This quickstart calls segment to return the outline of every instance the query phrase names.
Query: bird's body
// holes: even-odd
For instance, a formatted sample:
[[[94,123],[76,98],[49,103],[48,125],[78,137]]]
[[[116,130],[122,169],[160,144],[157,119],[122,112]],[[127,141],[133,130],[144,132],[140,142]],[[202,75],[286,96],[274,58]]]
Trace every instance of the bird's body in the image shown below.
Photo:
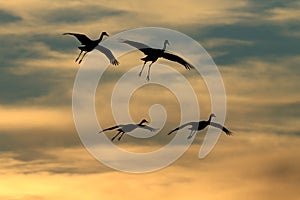
[[[118,65],[119,63],[115,58],[110,50],[102,46],[101,47],[103,48],[97,48],[102,40],[104,36],[109,36],[106,32],[102,32],[98,40],[92,40],[85,35],[84,34],[74,33],[65,33],[62,35],[71,35],[77,38],[83,46],[79,46],[78,49],[80,49],[80,52],[78,56],[75,61],[76,62],[80,57],[83,51],[84,53],[80,60],[79,59],[79,64],[81,63],[85,55],[89,52],[95,49],[95,48],[103,53],[109,58],[110,62],[114,65]]]
[[[187,129],[191,130],[191,132],[189,136],[188,135],[188,139],[192,138],[194,134],[198,131],[202,130],[208,126],[213,126],[222,130],[227,135],[232,135],[232,132],[228,130],[228,129],[217,123],[213,122],[211,122],[213,116],[214,117],[216,116],[213,114],[212,113],[207,121],[189,122],[181,126],[176,128],[167,134],[169,135],[176,131],[188,126],[192,126],[191,127]]]
[[[153,128],[143,124],[146,123],[144,122],[148,123],[148,121],[144,119],[138,124],[132,124],[118,125],[108,128],[105,129],[99,132],[100,133],[104,132],[108,130],[112,130],[117,129],[118,133],[111,139],[112,141],[120,134],[121,134],[118,139],[119,140],[121,139],[126,132],[130,132],[136,129],[137,128],[142,128],[151,131],[151,132],[157,130]]]
[[[160,57],[161,58],[167,59],[171,61],[176,62],[182,65],[187,69],[189,70],[194,67],[186,61],[180,57],[171,53],[166,52],[166,47],[169,42],[168,40],[165,40],[164,45],[162,49],[155,49],[148,46],[142,43],[137,42],[129,40],[123,40],[122,42],[134,47],[143,52],[146,56],[146,57],[140,59],[144,61],[144,62],[143,66],[139,74],[140,77],[142,73],[146,63],[149,62],[151,62],[148,69],[147,79],[149,82],[150,78],[150,69],[153,63],[157,61]]]

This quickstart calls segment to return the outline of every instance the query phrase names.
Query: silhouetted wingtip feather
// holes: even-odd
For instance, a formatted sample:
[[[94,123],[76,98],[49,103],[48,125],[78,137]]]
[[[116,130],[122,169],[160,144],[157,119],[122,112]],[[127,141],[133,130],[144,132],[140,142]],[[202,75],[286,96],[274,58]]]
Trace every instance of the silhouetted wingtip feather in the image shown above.
[[[185,67],[188,71],[189,70],[196,68],[192,65],[188,63],[186,63]]]
[[[175,131],[172,131],[167,134],[168,135],[169,135],[173,133]]]
[[[111,51],[107,48],[101,45],[99,45],[94,48],[99,51],[105,55],[109,60],[112,65],[118,65],[119,63]]]
[[[229,130],[227,128],[223,127],[222,130],[225,134],[229,136],[233,135],[233,133]]]
[[[174,129],[167,134],[169,135],[178,130],[179,130],[179,127],[178,127]]]
[[[113,60],[112,59],[111,64],[115,66],[119,65],[119,62],[117,60]]]
[[[232,135],[232,132],[230,131],[226,128],[220,124],[219,123],[211,122],[210,121],[210,125],[220,129],[227,135]]]
[[[224,133],[229,136],[233,136],[233,132],[232,132],[228,130],[226,130],[228,131]]]
[[[176,62],[182,65],[187,69],[189,70],[194,67],[182,58],[179,56],[169,52],[165,52],[162,54],[162,58],[168,59],[168,60]]]

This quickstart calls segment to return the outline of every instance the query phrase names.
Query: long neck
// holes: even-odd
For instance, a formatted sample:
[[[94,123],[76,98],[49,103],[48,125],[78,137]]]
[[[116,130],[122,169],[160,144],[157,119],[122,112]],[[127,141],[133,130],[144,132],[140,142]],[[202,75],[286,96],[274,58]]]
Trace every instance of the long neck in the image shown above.
[[[97,41],[99,44],[101,42],[104,36],[104,34],[102,33]]]
[[[167,45],[166,41],[165,43],[164,41],[164,45],[162,50],[165,50]]]
[[[207,122],[210,123],[212,118],[212,116],[211,114]]]

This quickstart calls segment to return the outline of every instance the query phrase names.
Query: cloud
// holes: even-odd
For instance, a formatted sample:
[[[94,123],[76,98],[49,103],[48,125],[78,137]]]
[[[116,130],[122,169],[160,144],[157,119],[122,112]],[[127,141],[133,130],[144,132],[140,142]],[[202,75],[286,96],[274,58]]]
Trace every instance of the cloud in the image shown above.
[[[161,196],[168,196],[168,198],[177,199],[187,198],[192,199],[224,199],[225,195],[229,199],[241,199],[246,193],[250,199],[280,199],[286,197],[293,199],[297,193],[297,181],[299,177],[297,172],[300,162],[294,159],[299,149],[299,138],[284,136],[279,136],[260,133],[250,135],[239,134],[232,138],[222,137],[218,144],[210,155],[202,160],[198,160],[197,156],[199,145],[194,145],[174,164],[164,169],[152,173],[135,175],[108,170],[103,172],[107,168],[97,162],[80,149],[73,149],[52,151],[48,153],[60,158],[53,162],[44,162],[28,163],[24,165],[14,165],[9,168],[0,180],[0,185],[2,186],[1,195],[11,198],[15,197],[24,198],[35,196],[46,199],[52,199],[58,197],[66,199],[77,198],[95,198],[100,196],[107,199],[118,199],[121,194],[124,199],[135,197],[146,199],[151,199]],[[28,174],[19,173],[29,168],[34,169],[45,169],[47,170]],[[66,169],[65,173],[58,173],[50,169]],[[68,172],[68,168],[77,169],[78,174]],[[93,173],[81,173],[93,169]],[[74,192],[69,192],[71,188]]]
[[[275,24],[247,24],[241,24],[225,25],[209,27],[204,30],[203,29],[201,34],[194,36],[198,40],[203,41],[204,46],[208,52],[213,54],[215,52],[220,53],[224,53],[219,56],[214,57],[214,61],[215,61],[217,65],[223,65],[235,63],[240,60],[252,58],[272,59],[281,56],[294,56],[299,55],[300,49],[294,45],[295,38],[284,34],[284,30],[288,28],[288,26]],[[207,42],[214,40],[215,45],[220,39],[224,39],[231,40],[231,43],[226,42],[220,43],[216,46],[212,46]],[[235,41],[244,41],[238,45]],[[299,26],[295,25],[294,28],[299,30]]]
[[[73,79],[74,73],[69,73],[73,70],[65,70],[59,69],[59,71],[54,68],[48,68],[40,65],[45,63],[41,62],[37,65],[37,59],[34,64],[27,68],[27,66],[25,65],[19,68],[9,69],[8,71],[4,71],[1,75],[1,84],[0,88],[3,92],[0,98],[0,102],[5,105],[27,105],[29,104],[37,106],[50,105],[65,105],[71,103],[71,98]]]
[[[95,199],[99,198],[108,199],[132,198],[151,199],[161,197],[176,199],[242,199],[246,196],[250,199],[297,199],[299,159],[294,156],[299,154],[299,87],[299,48],[296,44],[299,30],[297,10],[299,6],[295,1],[277,1],[265,3],[258,1],[216,1],[202,2],[190,0],[184,3],[173,3],[159,1],[145,2],[122,1],[117,3],[110,1],[67,1],[61,2],[29,0],[26,7],[20,0],[1,2],[0,38],[1,82],[0,158],[0,199]],[[83,32],[95,39],[102,30],[107,31],[112,35],[123,30],[141,26],[164,26],[181,31],[198,40],[213,55],[222,75],[227,93],[228,106],[225,125],[236,133],[232,138],[222,135],[211,154],[203,160],[198,160],[197,156],[205,131],[199,132],[193,145],[179,160],[169,167],[153,173],[137,175],[116,172],[98,162],[84,149],[76,133],[70,107],[73,83],[78,65],[73,63],[78,52],[77,47],[79,43],[73,38],[60,35],[64,32]],[[163,96],[158,100],[164,105],[170,117],[162,132],[152,138],[143,140],[127,136],[117,145],[125,149],[136,151],[156,150],[170,140],[164,133],[178,124],[178,108],[173,96],[168,92],[157,87],[149,87],[137,91],[132,100],[132,116],[135,121],[139,121],[142,115],[148,117],[148,109],[157,99],[151,97],[150,93],[160,92]],[[115,81],[129,68],[142,63],[138,60],[142,55],[132,54],[121,59],[121,65],[117,68],[109,68],[98,88],[99,95],[96,99],[96,105],[99,122],[104,126],[114,125],[114,120],[108,107],[111,89]],[[193,75],[183,73],[193,85],[198,97],[201,111],[201,119],[206,119],[210,111],[210,98],[204,81]],[[158,64],[171,64],[159,60]],[[181,67],[171,65],[177,70]],[[153,68],[154,74],[159,68]]]
[[[97,21],[100,19],[107,18],[111,18],[115,16],[119,16],[119,17],[126,13],[125,11],[119,10],[109,8],[98,5],[73,5],[75,6],[56,8],[46,13],[42,13],[41,12],[42,16],[38,16],[43,19],[47,22],[50,23],[54,23],[58,24],[63,23],[82,23],[85,21]]]
[[[22,20],[22,18],[18,16],[12,14],[4,10],[0,10],[0,24],[12,23]]]
[[[1,104],[25,104],[29,103],[36,105],[46,104],[59,105],[71,102],[71,92],[75,75],[78,65],[73,63],[73,53],[68,54],[64,53],[64,49],[60,49],[59,44],[54,48],[55,44],[63,43],[63,35],[46,35],[42,36],[40,35],[24,36],[21,38],[16,35],[6,35],[0,39],[3,45],[2,48],[10,47],[9,51],[5,50],[6,53],[0,55],[2,59],[1,69],[1,84],[0,89],[2,92],[0,99]],[[75,50],[71,43],[70,45],[65,45]],[[49,45],[52,41],[53,46]]]
[[[54,32],[74,31],[90,30],[99,32],[98,27],[106,30],[110,32],[115,32],[131,28],[143,26],[155,26],[180,27],[183,23],[193,26],[196,24],[202,26],[216,24],[230,24],[238,22],[242,19],[245,14],[242,10],[248,6],[248,1],[240,1],[239,3],[229,0],[223,3],[214,0],[207,2],[199,2],[194,0],[190,0],[184,3],[174,3],[162,2],[157,0],[150,2],[118,2],[118,4],[108,1],[88,1],[82,2],[66,1],[62,4],[49,1],[39,2],[37,4],[36,0],[31,0],[27,3],[33,6],[25,8],[16,2],[6,2],[1,5],[4,9],[18,13],[24,20],[23,24],[18,24],[18,26],[10,26],[6,28],[5,33],[11,33],[19,29],[18,33],[30,33],[33,27],[36,33],[47,33],[50,29]],[[152,19],[160,19],[158,21]],[[183,12],[176,12],[179,10]]]
[[[281,23],[288,22],[290,23],[293,22],[297,23],[295,22],[299,21],[300,16],[297,11],[298,11],[300,7],[300,3],[296,1],[291,1],[287,3],[286,3],[284,7],[277,7],[269,10],[269,15],[270,13],[269,20],[270,20],[274,22],[283,22]]]

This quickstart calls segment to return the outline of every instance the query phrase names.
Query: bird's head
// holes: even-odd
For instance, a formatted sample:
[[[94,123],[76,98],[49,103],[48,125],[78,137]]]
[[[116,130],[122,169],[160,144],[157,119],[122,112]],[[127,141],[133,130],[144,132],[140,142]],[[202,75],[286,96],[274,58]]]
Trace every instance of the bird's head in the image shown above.
[[[110,35],[106,32],[102,32],[102,35],[104,36],[108,36]]]
[[[209,116],[211,117],[215,117],[217,116],[213,113]]]
[[[165,40],[164,44],[166,45],[170,45],[169,41],[167,40]]]

